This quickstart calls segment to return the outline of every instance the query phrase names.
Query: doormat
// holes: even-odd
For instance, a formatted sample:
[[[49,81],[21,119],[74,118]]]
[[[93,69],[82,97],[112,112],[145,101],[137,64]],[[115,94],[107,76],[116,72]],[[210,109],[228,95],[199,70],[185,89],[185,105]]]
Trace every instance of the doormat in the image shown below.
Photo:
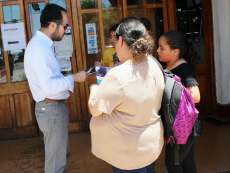
[[[230,122],[223,122],[216,119],[212,117],[203,117],[203,120],[212,124],[216,126],[230,125]]]

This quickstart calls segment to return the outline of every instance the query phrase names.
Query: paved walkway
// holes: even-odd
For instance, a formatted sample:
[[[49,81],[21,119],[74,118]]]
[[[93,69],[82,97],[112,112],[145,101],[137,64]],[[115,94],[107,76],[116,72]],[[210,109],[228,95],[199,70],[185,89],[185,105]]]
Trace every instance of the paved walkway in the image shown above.
[[[216,126],[211,124],[207,122],[204,122],[204,128],[202,136],[198,139],[196,143],[195,158],[196,166],[197,164],[198,173],[211,173],[230,172],[230,125]],[[2,141],[0,143],[0,173],[43,173],[44,165],[44,147],[43,140],[40,136],[35,138],[19,139],[18,140]],[[91,147],[90,134],[88,133],[76,133],[74,134],[70,134],[70,141],[71,153],[69,162],[68,167],[68,173],[113,173],[111,166],[103,161],[95,157],[90,151]],[[167,173],[166,168],[164,164],[164,149],[162,153],[156,163],[156,169],[157,173]]]

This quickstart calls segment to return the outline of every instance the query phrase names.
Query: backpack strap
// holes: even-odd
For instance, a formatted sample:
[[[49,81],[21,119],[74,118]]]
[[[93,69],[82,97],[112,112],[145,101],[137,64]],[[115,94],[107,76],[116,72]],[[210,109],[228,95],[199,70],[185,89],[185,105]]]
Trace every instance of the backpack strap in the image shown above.
[[[174,75],[170,70],[166,69],[164,69],[164,72],[168,74],[167,76],[171,77],[171,79]]]
[[[170,108],[166,105],[168,105],[170,100],[171,100],[171,94],[174,86],[175,80],[166,76],[165,72],[170,72],[168,73],[172,74],[171,71],[170,71],[166,69],[164,70],[162,66],[159,62],[160,61],[156,60],[153,56],[152,58],[158,65],[162,72],[164,76],[165,82],[165,87],[167,84],[167,88],[164,89],[163,99],[162,100],[162,101],[167,104],[163,104],[164,119],[165,118],[167,119],[165,119],[168,125],[173,124],[174,120],[175,119],[171,119],[170,121],[169,117],[170,117],[168,113],[169,113],[170,110],[167,110]],[[172,125],[171,128],[172,130]],[[166,142],[168,142],[167,140]]]
[[[162,66],[159,62],[160,61],[156,60],[152,55],[151,57],[157,64],[161,70],[164,76],[165,82],[166,84],[166,75]]]
[[[167,84],[167,88],[164,89],[164,92],[162,102],[164,102],[163,107],[164,118],[167,124],[167,126],[171,129],[172,129],[172,125],[175,117],[172,117],[169,115],[170,111],[168,106],[171,99],[171,97],[174,85],[176,81],[172,78],[173,74],[170,70],[166,69],[164,70],[161,64],[153,57],[152,58],[158,65],[162,72],[164,76],[165,82],[165,87]],[[172,137],[174,140],[170,139],[171,147],[173,148],[174,152],[175,165],[180,165],[179,159],[179,155],[178,150],[179,150],[179,146],[175,137],[173,129],[169,139]],[[167,77],[165,73],[167,73],[169,74]],[[168,139],[166,139],[166,142],[169,142]]]
[[[175,165],[180,165],[179,156],[178,149],[179,151],[179,145],[178,145],[176,140],[174,144],[171,139],[171,143],[170,141],[171,145],[172,149],[173,147],[174,153]]]

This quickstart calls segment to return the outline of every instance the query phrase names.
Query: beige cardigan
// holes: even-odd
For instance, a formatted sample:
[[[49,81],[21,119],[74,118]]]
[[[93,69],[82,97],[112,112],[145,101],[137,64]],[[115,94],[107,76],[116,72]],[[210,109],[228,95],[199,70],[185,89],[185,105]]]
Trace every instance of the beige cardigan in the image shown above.
[[[94,98],[92,99],[91,104],[105,113],[97,117],[92,117],[90,125],[92,144],[92,153],[99,158],[120,169],[130,170],[144,167],[150,164],[156,160],[160,154],[164,143],[163,134],[163,125],[158,112],[161,106],[161,102],[163,94],[164,84],[164,80],[163,75],[157,64],[149,57],[148,60],[138,63],[125,62],[121,65],[110,70],[107,74],[98,88]]]

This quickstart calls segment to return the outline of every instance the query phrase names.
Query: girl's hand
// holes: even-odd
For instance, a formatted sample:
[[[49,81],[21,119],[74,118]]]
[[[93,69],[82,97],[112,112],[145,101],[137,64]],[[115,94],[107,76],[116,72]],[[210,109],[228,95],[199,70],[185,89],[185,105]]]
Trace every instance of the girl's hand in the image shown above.
[[[94,65],[97,66],[101,66],[101,62],[97,61],[95,61]]]

